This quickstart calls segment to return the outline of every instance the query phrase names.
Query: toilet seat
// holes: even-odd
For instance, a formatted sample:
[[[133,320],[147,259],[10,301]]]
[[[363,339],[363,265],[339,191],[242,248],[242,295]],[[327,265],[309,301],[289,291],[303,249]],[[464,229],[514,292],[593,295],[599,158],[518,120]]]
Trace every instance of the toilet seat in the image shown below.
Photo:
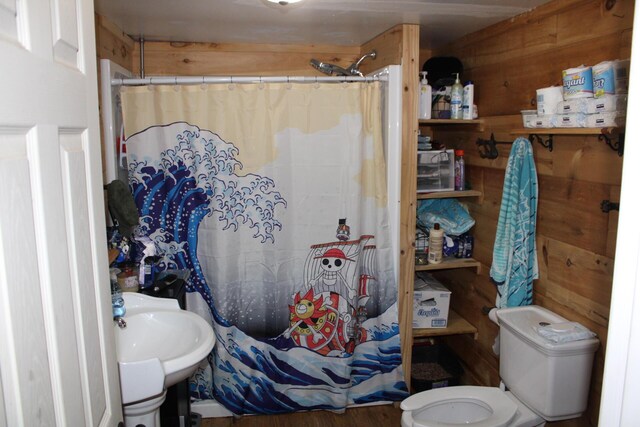
[[[402,418],[402,427],[450,427],[463,425],[467,427],[506,427],[517,415],[517,405],[506,394],[498,388],[494,387],[464,386],[457,386],[430,390],[413,395],[403,401],[400,406],[404,411]],[[450,407],[477,407],[487,412],[487,416],[475,421],[450,421],[438,416],[429,420],[421,419],[427,411],[443,413],[441,408],[445,405],[449,406],[445,412],[454,416],[460,416],[459,412]]]

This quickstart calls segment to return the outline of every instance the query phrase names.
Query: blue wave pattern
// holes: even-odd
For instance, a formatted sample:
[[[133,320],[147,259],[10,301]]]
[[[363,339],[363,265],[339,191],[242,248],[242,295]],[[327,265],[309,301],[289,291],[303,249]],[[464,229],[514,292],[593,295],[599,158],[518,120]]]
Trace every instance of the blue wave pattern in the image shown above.
[[[265,244],[275,242],[274,233],[282,229],[282,225],[276,218],[276,207],[286,208],[287,203],[269,178],[253,174],[237,175],[242,166],[236,158],[238,149],[215,134],[184,123],[149,128],[135,136],[146,144],[154,144],[153,140],[144,140],[145,131],[162,129],[163,138],[175,139],[175,146],[160,152],[156,159],[137,155],[134,146],[129,149],[129,169],[130,185],[141,217],[140,232],[152,239],[163,253],[161,268],[189,269],[191,273],[187,285],[187,292],[198,292],[209,307],[217,340],[216,345],[208,359],[210,366],[197,372],[192,379],[192,395],[199,399],[216,399],[235,414],[263,413],[270,414],[304,410],[322,409],[341,410],[350,404],[386,400],[400,400],[409,395],[402,379],[400,347],[396,303],[379,316],[363,323],[370,340],[359,345],[350,357],[325,357],[308,349],[292,345],[292,340],[282,338],[259,340],[250,337],[219,314],[197,256],[198,228],[204,217],[216,215],[224,229],[251,228],[254,238]]]

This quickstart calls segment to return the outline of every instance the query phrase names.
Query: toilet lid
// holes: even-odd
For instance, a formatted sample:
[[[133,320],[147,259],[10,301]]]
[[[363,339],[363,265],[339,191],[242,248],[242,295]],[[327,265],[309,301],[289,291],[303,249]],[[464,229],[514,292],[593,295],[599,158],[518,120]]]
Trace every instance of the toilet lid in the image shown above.
[[[403,401],[400,406],[405,412],[402,419],[408,421],[411,427],[450,427],[463,425],[467,427],[506,427],[517,414],[517,405],[500,389],[493,387],[463,386],[457,386],[430,390],[413,395]],[[478,421],[454,419],[460,416],[462,407],[477,407],[489,413],[487,417],[478,417]],[[437,416],[424,419],[427,412],[439,412],[447,416]],[[448,414],[455,418],[448,419]]]

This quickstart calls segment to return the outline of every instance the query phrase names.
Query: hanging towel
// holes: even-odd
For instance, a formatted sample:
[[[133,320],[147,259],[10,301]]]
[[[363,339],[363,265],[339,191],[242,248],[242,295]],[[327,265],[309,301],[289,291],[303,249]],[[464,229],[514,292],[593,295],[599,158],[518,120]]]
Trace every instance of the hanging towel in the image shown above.
[[[531,143],[527,139],[520,137],[514,141],[507,164],[503,189],[503,193],[495,241],[490,276],[499,289],[495,305],[499,308],[528,305],[532,304],[533,280],[538,278],[538,268],[535,239],[538,190],[537,176]]]

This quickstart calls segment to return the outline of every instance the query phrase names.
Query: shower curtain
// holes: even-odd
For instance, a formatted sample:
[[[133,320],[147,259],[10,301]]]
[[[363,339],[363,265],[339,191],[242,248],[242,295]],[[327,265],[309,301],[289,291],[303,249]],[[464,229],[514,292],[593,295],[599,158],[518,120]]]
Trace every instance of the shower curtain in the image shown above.
[[[189,269],[187,307],[211,322],[217,341],[213,351],[191,381],[192,396],[198,399],[214,398],[235,414],[274,413],[320,409],[339,411],[352,404],[401,400],[408,395],[402,374],[397,308],[397,294],[387,214],[386,174],[381,125],[381,83],[287,84],[250,84],[128,87],[121,89],[130,185],[141,219],[136,235],[151,237],[162,258],[163,269]]]

